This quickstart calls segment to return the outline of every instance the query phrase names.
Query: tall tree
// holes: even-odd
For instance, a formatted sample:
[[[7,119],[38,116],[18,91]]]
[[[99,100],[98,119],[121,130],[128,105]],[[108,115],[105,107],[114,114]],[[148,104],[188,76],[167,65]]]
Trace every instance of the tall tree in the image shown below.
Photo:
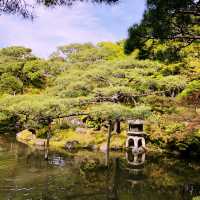
[[[47,7],[54,6],[64,6],[62,5],[70,6],[77,2],[81,2],[85,1],[88,2],[88,0],[34,0],[30,2],[29,0],[0,0],[0,15],[5,13],[8,14],[18,14],[25,18],[28,18],[33,19],[34,17],[33,11],[36,6],[41,4]],[[103,3],[112,4],[117,2],[120,0],[90,0],[90,2],[97,3]]]
[[[130,53],[137,48],[141,48],[148,39],[158,39],[162,41],[170,40],[174,40],[183,42],[184,46],[190,44],[195,41],[200,41],[200,1],[198,0],[147,0],[147,8],[145,12],[142,20],[140,24],[135,24],[131,27],[130,27],[128,32],[129,34],[128,38],[125,44],[125,52]]]

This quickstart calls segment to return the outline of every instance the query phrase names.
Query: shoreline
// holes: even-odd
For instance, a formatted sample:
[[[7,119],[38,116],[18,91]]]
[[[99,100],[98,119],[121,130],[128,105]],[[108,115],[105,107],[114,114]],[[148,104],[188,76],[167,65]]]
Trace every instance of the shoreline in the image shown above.
[[[88,138],[88,137],[93,137],[94,134],[88,133],[83,136],[83,134],[76,133],[74,132],[72,137],[66,138],[59,138],[56,136],[54,136],[50,139],[49,144],[49,148],[58,148],[68,150],[73,150],[78,149],[85,150],[89,150],[106,151],[106,136],[105,134],[105,138],[100,138],[101,142],[97,141],[92,143],[92,142],[85,143],[80,141],[83,140],[84,142],[84,137]],[[36,135],[31,132],[27,130],[23,130],[23,131],[17,133],[16,136],[16,140],[29,146],[33,146],[37,148],[45,148],[47,145],[47,139],[37,138]],[[111,144],[110,149],[112,151],[123,151],[125,150],[125,143],[124,134],[122,137],[123,139],[120,138],[120,141],[113,140]],[[90,141],[92,139],[91,138],[88,140]],[[101,137],[103,134],[102,132]],[[124,138],[124,143],[123,141]]]
[[[57,150],[60,149],[67,151],[80,150],[96,151],[101,152],[106,152],[106,144],[104,140],[102,143],[96,144],[98,143],[89,144],[85,145],[80,143],[76,143],[76,140],[70,139],[64,139],[56,142],[57,138],[52,137],[49,142],[49,148]],[[16,135],[16,139],[17,141],[27,145],[27,146],[36,148],[42,150],[46,149],[47,139],[45,139],[37,138],[36,135],[31,132],[27,130],[23,130],[25,131],[18,132]],[[167,149],[162,149],[156,146],[150,145],[147,144],[147,150],[142,153],[147,153],[154,154],[152,153],[159,154],[168,154],[177,155],[177,153],[173,153],[166,150]],[[121,143],[124,139],[123,146],[122,143],[117,146],[116,145],[115,137],[111,137],[111,141],[110,151],[113,152],[123,152],[127,151],[126,147],[125,146],[125,139],[126,138],[121,139]],[[67,149],[66,144],[70,145]]]
[[[73,132],[75,134],[71,136],[73,137],[69,137],[61,139],[57,138],[57,135],[52,137],[49,142],[49,146],[48,148],[56,151],[60,151],[61,150],[67,152],[82,150],[101,152],[106,152],[107,150],[106,146],[106,135],[103,133],[99,133],[96,135],[104,135],[105,137],[101,142],[94,140],[93,139],[93,143],[89,142],[90,143],[82,143],[77,141],[83,140],[84,142],[84,138],[91,140],[91,138],[89,139],[90,135],[95,135],[94,133],[89,133],[85,135]],[[30,147],[33,147],[40,150],[45,150],[47,141],[46,139],[37,138],[36,135],[31,132],[27,130],[23,130],[23,131],[17,133],[16,136],[16,140]],[[194,152],[190,152],[190,154],[187,154],[179,151],[162,148],[158,146],[151,144],[147,144],[147,151],[146,151],[142,153],[155,154],[170,155],[174,157],[186,158],[190,159],[190,158],[194,159],[198,157],[199,155]],[[125,146],[125,144],[126,136],[124,132],[123,134],[119,135],[114,134],[111,138],[110,152],[126,152],[127,150]],[[72,135],[72,132],[67,133]]]

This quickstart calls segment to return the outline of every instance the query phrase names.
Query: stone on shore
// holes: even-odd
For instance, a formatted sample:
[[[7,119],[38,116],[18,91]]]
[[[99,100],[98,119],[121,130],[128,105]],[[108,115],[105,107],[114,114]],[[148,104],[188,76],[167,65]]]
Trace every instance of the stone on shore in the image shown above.
[[[87,133],[87,129],[85,128],[76,128],[75,132],[81,134],[86,134]]]

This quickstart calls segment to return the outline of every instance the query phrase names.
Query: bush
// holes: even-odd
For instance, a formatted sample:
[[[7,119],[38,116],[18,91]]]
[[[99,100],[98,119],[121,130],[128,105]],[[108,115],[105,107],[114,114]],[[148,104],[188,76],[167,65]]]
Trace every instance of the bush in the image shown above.
[[[48,119],[51,118],[55,118],[61,115],[67,114],[71,112],[71,108],[74,109],[73,101],[56,98],[47,96],[37,95],[22,95],[20,96],[14,96],[16,97],[8,96],[0,100],[0,111],[2,111],[2,113],[8,113],[11,118],[15,117],[18,123],[20,123],[23,128],[37,128],[35,129],[41,128],[48,125]]]
[[[161,73],[163,76],[176,75],[180,74],[182,69],[184,68],[182,67],[184,67],[182,63],[177,63],[179,64],[175,64],[171,65],[173,64],[167,66],[162,69],[161,68]]]
[[[45,69],[47,68],[48,63],[44,61],[40,60],[33,60],[35,61],[30,61],[25,64],[23,69],[23,73],[24,73],[27,79],[26,82],[27,84],[31,84],[30,83],[36,87],[38,87],[40,88],[44,86],[46,77],[45,73]]]
[[[198,92],[200,92],[200,80],[195,80],[191,82],[190,82],[182,92],[180,95],[180,97],[186,97]]]
[[[5,93],[14,94],[22,92],[23,86],[23,82],[19,79],[12,75],[7,73],[3,73],[5,74],[1,75],[0,80],[0,89],[2,93]]]
[[[151,108],[143,105],[134,107],[133,108],[119,104],[103,103],[102,104],[93,106],[90,107],[89,110],[90,115],[95,119],[112,120],[118,119],[137,118],[143,119],[148,117],[151,113]]]
[[[191,104],[195,106],[199,105],[200,103],[200,80],[193,80],[195,81],[190,82],[185,89],[186,90],[183,90],[181,94],[180,94],[178,98],[182,100],[184,103]]]
[[[41,138],[46,139],[47,138],[47,134],[48,130],[45,126],[44,128],[39,129],[36,134],[37,139],[38,138]]]
[[[165,132],[169,134],[172,134],[178,131],[179,132],[181,132],[185,130],[185,125],[181,123],[173,122],[175,123],[171,123],[165,126]]]
[[[186,86],[187,81],[185,77],[177,75],[175,76],[170,75],[170,76],[163,77],[161,76],[157,78],[158,83],[159,87],[159,90],[165,92],[163,93],[167,96],[174,97],[178,95]]]
[[[164,96],[149,95],[149,96],[143,98],[143,102],[146,104],[147,104],[151,106],[152,110],[163,114],[168,113],[168,114],[175,113],[176,111],[176,107],[177,105],[175,99],[173,98],[168,97]]]

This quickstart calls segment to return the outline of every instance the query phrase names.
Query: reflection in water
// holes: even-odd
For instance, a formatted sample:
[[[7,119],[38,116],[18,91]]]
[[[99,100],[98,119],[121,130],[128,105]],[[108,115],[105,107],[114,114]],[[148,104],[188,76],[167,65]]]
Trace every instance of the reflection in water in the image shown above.
[[[183,196],[184,198],[182,199],[186,200],[188,196],[192,197],[195,196],[199,196],[200,198],[200,184],[195,184],[197,185],[193,184],[186,184],[185,186],[184,184],[183,191]]]
[[[44,159],[47,160],[48,160],[49,151],[49,147],[45,147],[44,152]]]
[[[130,187],[133,188],[137,187],[137,185],[141,185],[145,179],[146,177],[144,173],[145,172],[144,169],[145,169],[144,166],[146,156],[144,152],[142,153],[136,153],[132,151],[127,151],[126,154],[126,159],[128,166],[126,170],[128,171],[129,176],[126,181],[130,183]]]
[[[34,150],[13,141],[9,141],[0,137],[0,200],[26,200],[30,199],[37,200],[97,200],[131,200],[136,199],[147,200],[193,200],[194,197],[200,196],[200,163],[198,162],[179,160],[166,157],[141,154],[132,154],[132,152],[126,152],[126,159],[123,154],[118,154],[110,152],[109,167],[105,167],[105,156],[103,153],[91,152],[85,152],[81,151],[76,153],[68,153],[64,151],[59,152],[43,151]],[[48,160],[43,159],[45,154],[48,154]]]

